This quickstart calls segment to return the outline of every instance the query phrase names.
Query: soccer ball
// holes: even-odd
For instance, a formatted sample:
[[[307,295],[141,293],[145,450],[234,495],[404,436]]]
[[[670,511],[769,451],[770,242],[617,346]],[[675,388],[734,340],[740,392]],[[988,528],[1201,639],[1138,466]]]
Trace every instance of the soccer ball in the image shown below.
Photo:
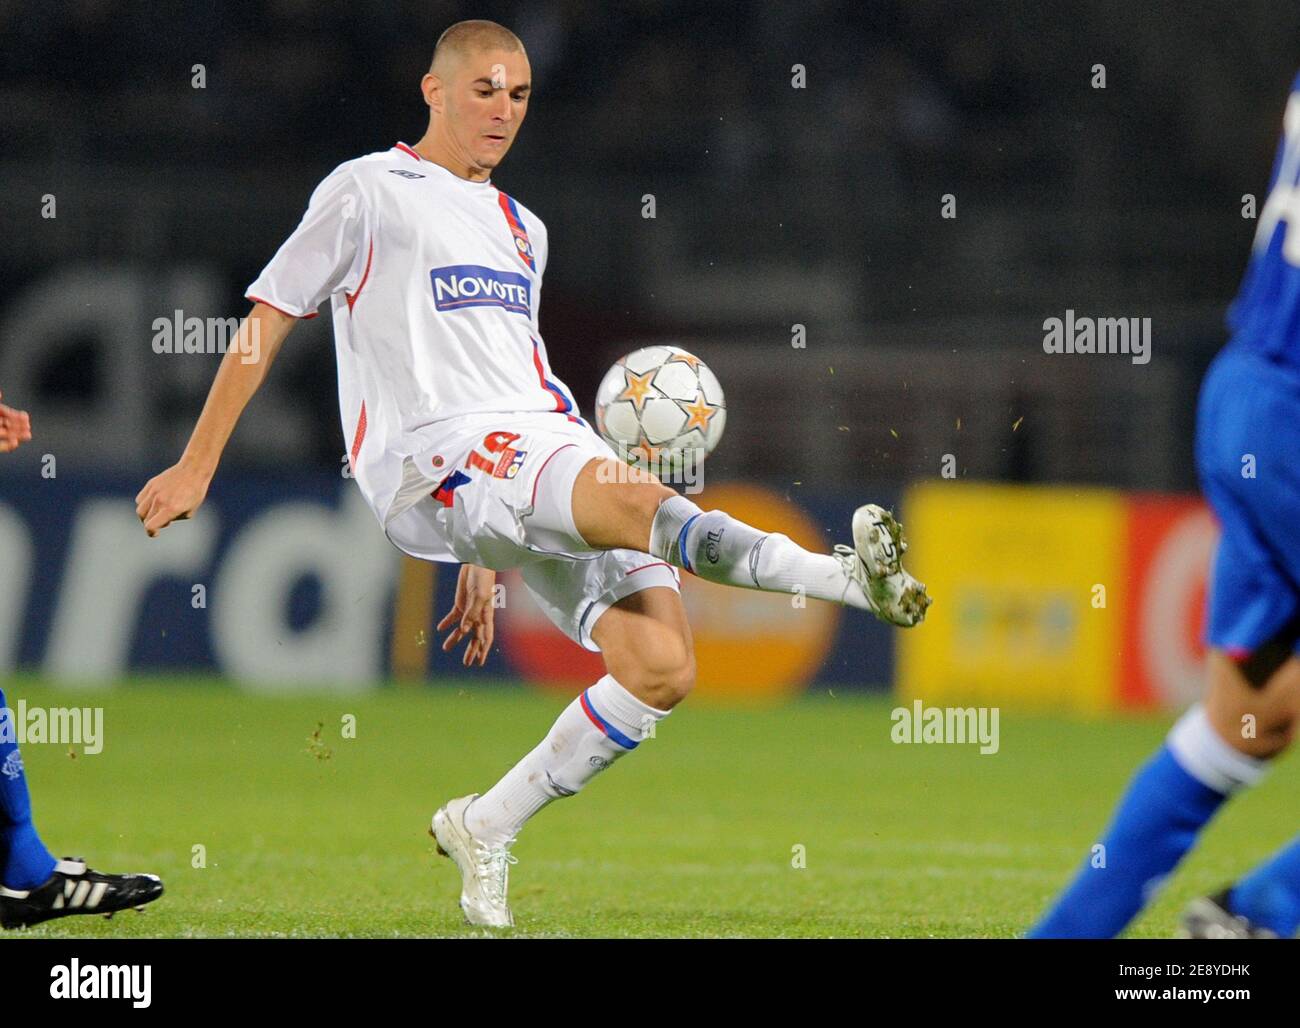
[[[657,345],[635,351],[620,359],[605,375],[597,391],[595,409],[596,429],[625,460],[657,474],[674,471],[702,461],[716,446],[722,436],[726,415],[724,395],[717,378],[702,360],[681,348],[667,345]]]

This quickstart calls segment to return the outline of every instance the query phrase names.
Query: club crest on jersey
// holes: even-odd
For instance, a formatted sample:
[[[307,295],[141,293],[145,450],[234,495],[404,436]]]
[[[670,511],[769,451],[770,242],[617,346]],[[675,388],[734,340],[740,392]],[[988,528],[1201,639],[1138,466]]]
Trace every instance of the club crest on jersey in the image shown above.
[[[536,265],[529,237],[514,200],[504,193],[498,192],[500,206],[514,239],[515,245],[520,257],[530,270],[536,271]]]
[[[430,274],[436,309],[443,312],[475,307],[495,306],[527,317],[530,313],[531,292],[529,280],[523,275],[515,272],[502,271],[476,265],[458,265],[431,269]]]

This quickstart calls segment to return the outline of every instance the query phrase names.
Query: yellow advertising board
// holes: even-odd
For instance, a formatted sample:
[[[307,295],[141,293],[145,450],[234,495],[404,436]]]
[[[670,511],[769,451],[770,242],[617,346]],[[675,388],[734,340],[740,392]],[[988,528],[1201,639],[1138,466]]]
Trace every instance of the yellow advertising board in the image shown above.
[[[906,565],[936,600],[920,627],[899,633],[897,681],[902,698],[940,705],[998,705],[1097,713],[1116,707],[1116,666],[1122,638],[1126,537],[1126,502],[1121,493],[1106,490],[925,482],[907,490],[902,511],[909,543]]]

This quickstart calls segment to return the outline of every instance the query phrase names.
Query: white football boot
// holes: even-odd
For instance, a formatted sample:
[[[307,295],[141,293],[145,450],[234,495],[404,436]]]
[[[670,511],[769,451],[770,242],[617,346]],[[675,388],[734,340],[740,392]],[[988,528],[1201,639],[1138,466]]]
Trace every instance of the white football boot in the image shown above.
[[[460,871],[462,879],[461,907],[467,921],[471,925],[498,928],[513,927],[514,919],[508,904],[508,887],[509,865],[517,863],[517,859],[509,853],[509,845],[488,846],[471,835],[464,823],[465,810],[479,794],[473,794],[449,801],[433,815],[430,833],[436,841],[438,854],[450,857]]]
[[[901,558],[907,547],[902,527],[890,512],[875,504],[867,504],[856,509],[852,521],[853,546],[836,545],[834,551],[850,578],[860,586],[876,616],[883,621],[903,627],[911,627],[921,622],[931,601],[924,586],[902,568]]]
[[[1279,939],[1277,933],[1241,915],[1233,914],[1228,907],[1228,888],[1214,895],[1196,899],[1184,910],[1176,937],[1198,939]]]

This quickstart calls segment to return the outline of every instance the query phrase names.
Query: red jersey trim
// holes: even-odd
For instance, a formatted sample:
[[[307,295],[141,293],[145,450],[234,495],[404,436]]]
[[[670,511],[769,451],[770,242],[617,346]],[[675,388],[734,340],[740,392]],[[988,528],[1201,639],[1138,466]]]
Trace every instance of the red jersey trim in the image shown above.
[[[350,453],[350,463],[355,473],[356,461],[366,433],[367,423],[367,416],[365,403],[363,399],[358,420],[354,434],[354,438]]]
[[[373,256],[373,238],[369,244],[367,261],[362,279],[355,293],[346,296],[348,307],[350,312],[366,284],[370,273]]]
[[[644,564],[629,570],[624,573],[624,578],[645,569],[662,566],[672,570],[672,566],[666,562],[660,561]]]

